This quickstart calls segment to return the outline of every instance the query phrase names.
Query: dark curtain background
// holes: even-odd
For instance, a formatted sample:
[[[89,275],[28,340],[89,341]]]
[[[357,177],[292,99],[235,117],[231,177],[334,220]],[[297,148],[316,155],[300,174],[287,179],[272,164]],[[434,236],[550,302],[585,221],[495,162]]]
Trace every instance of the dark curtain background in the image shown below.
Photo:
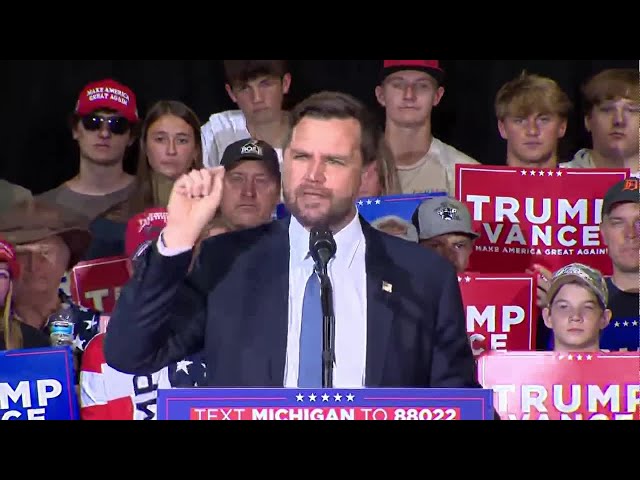
[[[39,193],[56,186],[75,174],[78,162],[76,149],[67,125],[67,117],[74,107],[79,91],[86,83],[107,77],[112,77],[128,85],[136,92],[141,116],[153,102],[162,99],[179,99],[190,105],[204,123],[212,113],[235,107],[225,93],[220,60],[26,60],[0,62],[4,74],[0,81],[5,94],[0,129],[3,147],[0,176]],[[555,78],[574,102],[575,107],[562,148],[563,158],[567,159],[578,149],[589,145],[589,139],[584,130],[579,99],[579,86],[589,76],[605,68],[619,67],[638,68],[638,60],[442,60],[448,75],[444,99],[434,114],[434,131],[436,136],[486,164],[504,164],[504,145],[498,134],[493,109],[495,94],[502,84],[518,75],[523,69]],[[292,60],[291,65],[293,80],[289,102],[294,103],[314,92],[324,89],[340,90],[354,95],[373,107],[383,116],[374,96],[381,60]],[[130,172],[134,167],[135,149],[125,165]]]

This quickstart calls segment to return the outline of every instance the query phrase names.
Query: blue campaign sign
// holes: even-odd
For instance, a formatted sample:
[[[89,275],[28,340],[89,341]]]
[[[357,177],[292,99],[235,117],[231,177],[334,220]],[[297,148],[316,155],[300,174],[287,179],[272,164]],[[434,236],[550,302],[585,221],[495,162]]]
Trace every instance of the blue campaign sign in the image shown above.
[[[301,389],[262,389],[256,388],[236,389],[196,388],[159,390],[157,409],[159,420],[424,420],[494,420],[493,391],[489,389],[321,389],[317,390]]]
[[[406,221],[411,222],[412,217],[420,203],[430,198],[447,196],[445,192],[433,192],[435,193],[405,194],[388,196],[364,198],[358,200],[357,205],[358,211],[368,222],[372,223],[381,218],[391,216],[396,216]]]
[[[71,348],[67,347],[0,351],[0,420],[77,420],[79,416],[78,400],[75,389],[74,374],[75,373]]]
[[[446,192],[435,192],[431,193],[403,194],[386,196],[361,198],[355,203],[360,214],[370,223],[381,217],[393,215],[402,218],[403,220],[410,221],[416,209],[421,202],[429,198],[446,196]],[[282,218],[288,215],[287,210],[283,204],[279,204],[276,209],[276,218]]]

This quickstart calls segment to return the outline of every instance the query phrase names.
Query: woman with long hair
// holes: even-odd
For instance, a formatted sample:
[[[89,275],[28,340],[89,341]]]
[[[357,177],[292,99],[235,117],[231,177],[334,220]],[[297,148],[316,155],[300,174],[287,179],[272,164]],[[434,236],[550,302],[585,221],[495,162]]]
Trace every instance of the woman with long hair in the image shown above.
[[[162,100],[155,103],[148,111],[140,127],[139,154],[136,174],[138,186],[137,190],[129,199],[110,211],[107,216],[108,219],[126,223],[133,216],[151,208],[163,208],[167,206],[173,183],[177,178],[193,169],[201,169],[203,164],[200,120],[193,110],[182,102],[173,100]]]
[[[359,198],[384,196],[401,194],[402,193],[398,176],[391,152],[383,136],[379,141],[376,159],[365,171],[363,176],[359,194]]]
[[[113,207],[100,218],[91,224],[96,244],[102,243],[100,253],[93,251],[89,253],[89,258],[124,255],[125,250],[124,241],[126,225],[130,218],[151,208],[166,208],[173,182],[183,174],[193,169],[201,169],[203,164],[202,147],[199,118],[192,109],[182,102],[173,100],[162,100],[155,103],[149,110],[140,126],[139,147],[136,178],[137,188],[127,200]]]
[[[43,332],[18,320],[15,315],[12,303],[13,295],[13,284],[20,276],[20,267],[13,245],[0,239],[0,312],[1,316],[0,329],[0,350],[10,350],[49,347],[49,339]]]

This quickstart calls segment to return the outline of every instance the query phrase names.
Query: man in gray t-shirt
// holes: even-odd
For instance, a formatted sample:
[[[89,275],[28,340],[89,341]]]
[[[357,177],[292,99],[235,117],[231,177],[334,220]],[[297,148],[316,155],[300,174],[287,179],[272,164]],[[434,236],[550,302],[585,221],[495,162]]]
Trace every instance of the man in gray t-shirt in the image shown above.
[[[135,95],[128,87],[110,79],[105,79],[86,85],[81,92],[71,119],[72,134],[79,147],[80,164],[78,174],[61,185],[40,195],[40,199],[57,204],[86,216],[93,220],[115,205],[127,200],[136,187],[135,177],[125,172],[123,166],[123,160],[127,150],[135,141],[132,127],[139,121]]]
[[[128,87],[110,79],[105,79],[86,85],[81,92],[71,119],[72,134],[79,147],[79,170],[77,175],[58,186],[38,196],[40,200],[58,205],[87,217],[92,222],[91,229],[94,239],[87,258],[103,257],[122,254],[124,250],[124,233],[126,218],[120,224],[104,218],[103,214],[114,207],[128,200],[138,187],[134,176],[124,172],[123,162],[126,151],[135,142],[134,127],[140,120],[137,111],[135,94]]]

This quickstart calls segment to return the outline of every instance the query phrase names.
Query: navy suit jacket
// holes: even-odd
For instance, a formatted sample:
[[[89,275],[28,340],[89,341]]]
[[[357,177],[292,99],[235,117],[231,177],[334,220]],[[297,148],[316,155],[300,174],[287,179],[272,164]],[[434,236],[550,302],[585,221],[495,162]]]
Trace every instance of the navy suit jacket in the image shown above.
[[[289,252],[288,218],[252,229],[212,237],[203,243],[193,269],[188,274],[191,252],[172,257],[161,256],[154,244],[141,255],[131,281],[123,288],[109,323],[104,345],[106,361],[115,369],[131,374],[149,374],[202,349],[207,363],[207,385],[219,387],[283,387],[284,381],[288,328]],[[456,273],[452,265],[437,254],[420,246],[378,231],[361,218],[366,245],[367,293],[367,343],[365,387],[404,387],[479,388],[475,373],[475,365],[465,326],[465,316]],[[383,289],[383,282],[392,285],[392,289]],[[341,287],[334,280],[334,290]]]

